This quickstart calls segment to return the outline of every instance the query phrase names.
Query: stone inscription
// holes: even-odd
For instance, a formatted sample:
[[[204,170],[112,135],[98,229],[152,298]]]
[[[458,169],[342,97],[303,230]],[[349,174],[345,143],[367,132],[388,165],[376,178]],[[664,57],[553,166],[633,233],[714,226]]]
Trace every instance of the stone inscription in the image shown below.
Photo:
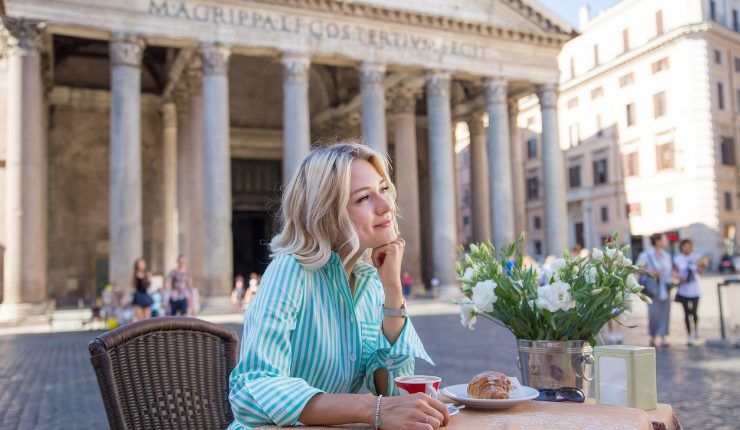
[[[150,0],[148,15],[220,25],[248,28],[266,32],[287,34],[307,37],[312,39],[344,41],[378,49],[388,49],[409,50],[422,53],[447,54],[473,59],[482,60],[486,58],[486,46],[482,45],[427,37],[421,35],[380,29],[356,24],[341,24],[318,18],[306,18],[275,12],[254,11],[238,7],[227,7],[195,2],[159,0]]]

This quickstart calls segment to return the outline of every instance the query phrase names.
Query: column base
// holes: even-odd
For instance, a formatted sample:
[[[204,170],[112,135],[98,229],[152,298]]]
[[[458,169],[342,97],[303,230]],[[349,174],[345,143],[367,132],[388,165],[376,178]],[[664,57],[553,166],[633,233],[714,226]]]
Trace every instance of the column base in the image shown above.
[[[201,296],[200,301],[201,309],[199,314],[208,315],[214,315],[234,313],[236,312],[235,307],[231,302],[229,297],[225,295],[221,296]]]
[[[448,285],[442,285],[438,286],[437,290],[435,293],[438,299],[446,300],[459,299],[463,297],[462,291],[460,290],[459,286],[454,284]]]
[[[27,321],[44,315],[46,308],[44,304],[34,304],[26,303],[10,304],[2,303],[0,306],[0,326],[11,326],[20,325]]]

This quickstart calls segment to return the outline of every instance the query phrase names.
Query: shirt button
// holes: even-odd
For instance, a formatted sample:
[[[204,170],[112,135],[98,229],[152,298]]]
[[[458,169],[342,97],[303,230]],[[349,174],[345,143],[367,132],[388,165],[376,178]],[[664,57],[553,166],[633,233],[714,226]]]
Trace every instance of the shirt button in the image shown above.
[[[349,358],[348,356],[350,362],[354,362],[356,359],[356,355],[353,353],[349,355]]]
[[[394,363],[392,359],[387,359],[386,361],[386,365],[392,365]]]

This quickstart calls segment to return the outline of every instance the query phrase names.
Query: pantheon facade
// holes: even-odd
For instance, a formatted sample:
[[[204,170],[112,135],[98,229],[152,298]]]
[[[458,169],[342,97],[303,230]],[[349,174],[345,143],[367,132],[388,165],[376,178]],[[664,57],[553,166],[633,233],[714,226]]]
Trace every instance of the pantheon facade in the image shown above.
[[[524,220],[520,145],[513,145],[517,99],[536,93],[541,106],[546,242],[548,252],[560,252],[568,243],[563,157],[559,149],[556,108],[558,73],[556,56],[574,30],[536,3],[523,0],[134,0],[107,2],[88,0],[0,0],[3,27],[0,63],[0,170],[3,267],[2,314],[19,314],[50,297],[91,297],[106,283],[127,287],[135,258],[144,257],[156,274],[172,269],[178,254],[186,255],[201,295],[215,297],[227,295],[234,276],[264,269],[281,187],[312,147],[355,137],[390,157],[398,190],[402,235],[407,239],[406,268],[418,283],[434,284],[444,296],[455,289],[454,263],[458,247],[453,136],[454,124],[467,120],[471,131],[474,222],[495,244],[515,240]]]

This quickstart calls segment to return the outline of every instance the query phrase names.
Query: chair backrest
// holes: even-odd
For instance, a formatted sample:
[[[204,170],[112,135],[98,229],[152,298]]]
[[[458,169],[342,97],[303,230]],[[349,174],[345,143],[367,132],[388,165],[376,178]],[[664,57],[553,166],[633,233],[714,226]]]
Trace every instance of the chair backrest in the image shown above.
[[[236,366],[238,355],[238,338],[236,332],[196,318],[176,317],[162,317],[135,322],[105,333],[92,340],[88,346],[111,429],[225,429],[233,419],[228,397],[229,389],[228,380],[231,370]]]

